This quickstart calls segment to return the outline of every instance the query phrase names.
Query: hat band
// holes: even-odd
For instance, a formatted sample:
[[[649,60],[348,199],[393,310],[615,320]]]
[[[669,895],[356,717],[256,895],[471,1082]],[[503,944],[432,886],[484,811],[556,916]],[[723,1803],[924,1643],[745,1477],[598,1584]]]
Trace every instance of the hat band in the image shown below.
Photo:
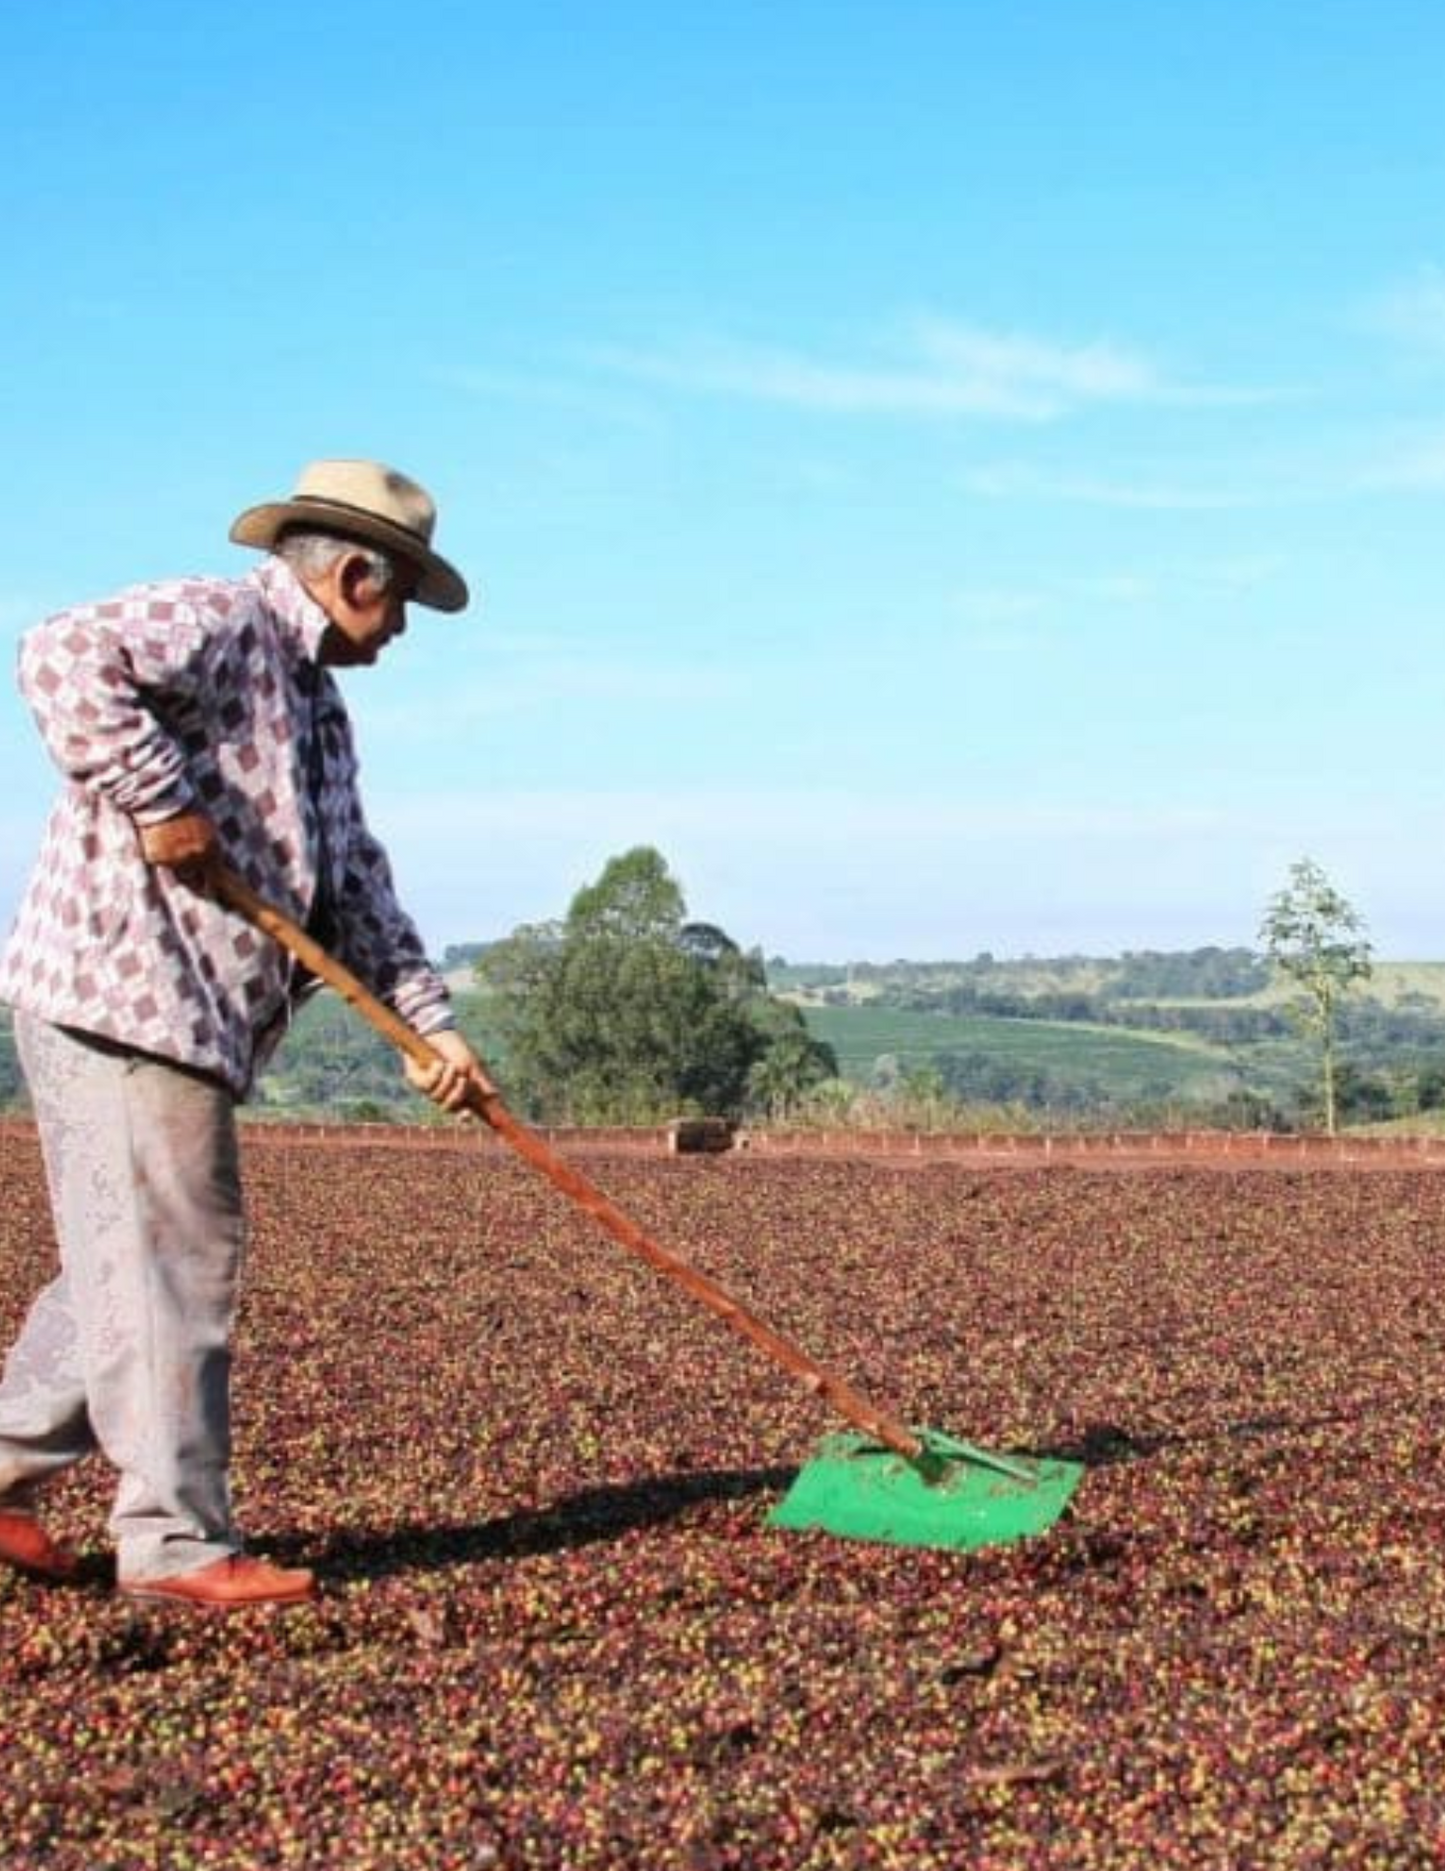
[[[292,496],[291,505],[312,507],[320,513],[330,512],[340,515],[352,515],[374,527],[379,526],[412,539],[425,551],[430,552],[430,536],[403,522],[365,507],[327,497],[299,494]]]

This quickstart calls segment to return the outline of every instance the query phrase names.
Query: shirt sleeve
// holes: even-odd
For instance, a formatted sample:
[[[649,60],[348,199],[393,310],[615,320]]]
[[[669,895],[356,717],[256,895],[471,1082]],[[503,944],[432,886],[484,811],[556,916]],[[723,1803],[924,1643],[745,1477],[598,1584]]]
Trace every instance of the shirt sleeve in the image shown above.
[[[397,900],[389,858],[380,842],[361,823],[354,834],[346,856],[338,916],[340,958],[417,1031],[424,1035],[456,1025],[447,985],[427,959],[419,932]]]
[[[350,718],[333,682],[323,687],[317,727],[326,747],[319,803],[323,820],[328,918],[339,958],[406,1021],[423,1034],[456,1025],[449,993],[439,973],[429,963],[417,926],[399,903],[388,853],[369,827],[362,802],[359,769]]]
[[[189,809],[194,801],[183,748],[147,698],[154,693],[190,685],[203,637],[195,616],[171,605],[165,617],[129,614],[121,600],[86,612],[64,613],[33,628],[21,642],[18,681],[52,759],[68,779],[101,795],[140,824],[156,823]]]

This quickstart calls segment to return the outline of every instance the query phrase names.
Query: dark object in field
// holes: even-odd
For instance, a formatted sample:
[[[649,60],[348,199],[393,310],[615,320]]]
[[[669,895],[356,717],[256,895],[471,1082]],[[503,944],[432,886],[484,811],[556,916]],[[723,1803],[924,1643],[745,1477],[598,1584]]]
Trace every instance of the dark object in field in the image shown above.
[[[668,1127],[670,1154],[706,1154],[727,1152],[733,1148],[735,1128],[731,1121],[718,1117],[678,1118]]]

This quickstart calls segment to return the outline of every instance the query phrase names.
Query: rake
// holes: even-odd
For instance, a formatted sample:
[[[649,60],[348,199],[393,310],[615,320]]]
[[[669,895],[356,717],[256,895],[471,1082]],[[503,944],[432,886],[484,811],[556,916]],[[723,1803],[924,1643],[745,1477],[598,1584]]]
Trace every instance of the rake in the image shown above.
[[[963,1549],[1005,1543],[1043,1532],[1063,1514],[1084,1471],[1081,1464],[1059,1459],[992,1452],[934,1429],[914,1428],[875,1404],[751,1311],[727,1290],[649,1235],[571,1164],[510,1112],[498,1093],[473,1089],[468,1106],[515,1152],[600,1225],[608,1235],[708,1309],[852,1425],[850,1431],[827,1436],[769,1516],[769,1525],[790,1529],[818,1528],[842,1536],[908,1545]],[[441,1055],[292,920],[224,866],[210,880],[216,898],[275,941],[333,990],[393,1045],[424,1068],[435,1064]]]

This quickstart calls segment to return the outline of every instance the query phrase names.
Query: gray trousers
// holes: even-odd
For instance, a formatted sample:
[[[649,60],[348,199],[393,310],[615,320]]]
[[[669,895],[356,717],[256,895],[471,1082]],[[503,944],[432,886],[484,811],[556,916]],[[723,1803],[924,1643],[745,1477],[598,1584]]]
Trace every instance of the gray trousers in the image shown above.
[[[0,1500],[25,1505],[48,1476],[98,1449],[119,1474],[111,1525],[121,1579],[157,1578],[187,1571],[239,1550],[230,1502],[230,1344],[244,1236],[233,1098],[222,1086],[170,1063],[16,1013],[15,1038],[39,1127],[62,1270],[37,1298],[6,1363],[0,1385]]]

